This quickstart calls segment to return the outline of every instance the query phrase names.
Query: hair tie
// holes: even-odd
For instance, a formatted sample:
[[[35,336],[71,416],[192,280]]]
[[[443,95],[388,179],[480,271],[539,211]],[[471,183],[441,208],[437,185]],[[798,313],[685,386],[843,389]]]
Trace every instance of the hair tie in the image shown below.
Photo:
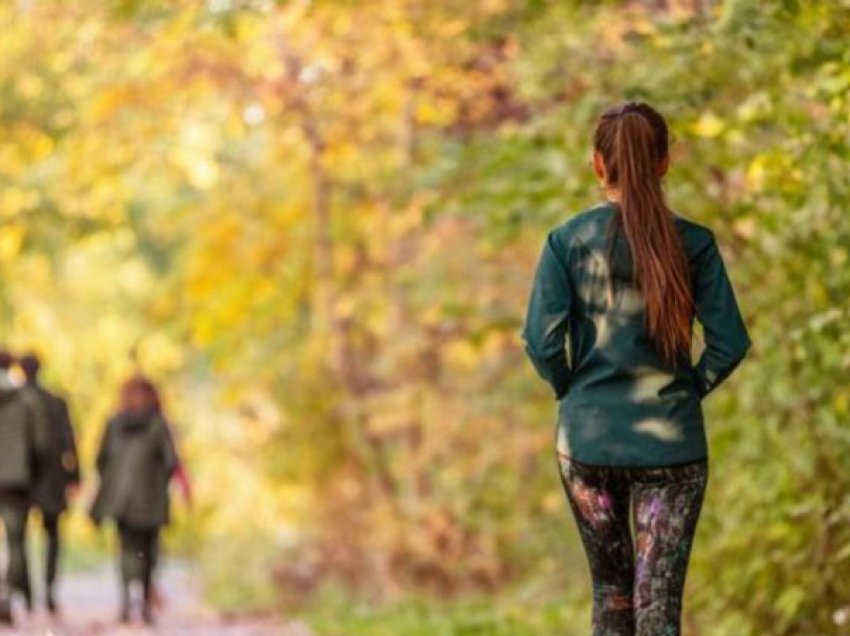
[[[627,102],[622,108],[620,114],[621,116],[630,113],[636,113],[640,115],[644,115],[643,111],[642,106],[639,102]]]

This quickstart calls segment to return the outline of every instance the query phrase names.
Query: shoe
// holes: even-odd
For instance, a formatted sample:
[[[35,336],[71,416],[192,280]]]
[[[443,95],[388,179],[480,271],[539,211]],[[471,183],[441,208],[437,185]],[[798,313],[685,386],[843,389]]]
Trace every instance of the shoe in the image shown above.
[[[58,614],[58,608],[53,592],[49,591],[46,597],[46,604],[48,611],[52,616]]]
[[[154,608],[160,610],[164,608],[166,604],[166,600],[160,590],[157,586],[152,584],[149,594],[150,594],[151,602]]]
[[[11,603],[9,599],[0,600],[0,625],[14,626],[14,620],[12,610]]]
[[[152,626],[155,624],[154,617],[153,609],[151,603],[145,603],[142,609],[142,619],[145,625]]]

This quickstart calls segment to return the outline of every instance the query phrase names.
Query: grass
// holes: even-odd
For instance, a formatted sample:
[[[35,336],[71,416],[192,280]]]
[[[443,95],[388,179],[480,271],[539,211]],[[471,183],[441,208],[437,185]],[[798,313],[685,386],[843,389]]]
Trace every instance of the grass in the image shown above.
[[[588,603],[579,590],[558,594],[554,591],[528,588],[516,588],[488,597],[481,596],[459,600],[443,600],[431,597],[418,597],[396,603],[379,605],[355,601],[342,591],[329,589],[320,594],[306,614],[309,623],[318,636],[443,636],[582,636],[587,633],[589,617]]]

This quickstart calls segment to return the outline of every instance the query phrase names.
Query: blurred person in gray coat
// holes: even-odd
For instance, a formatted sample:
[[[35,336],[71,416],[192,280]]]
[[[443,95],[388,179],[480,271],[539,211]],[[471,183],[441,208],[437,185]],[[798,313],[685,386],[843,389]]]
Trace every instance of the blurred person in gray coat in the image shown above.
[[[0,624],[13,625],[12,599],[15,592],[21,593],[28,611],[32,609],[32,596],[25,544],[25,531],[34,486],[38,482],[47,452],[47,424],[41,405],[31,392],[15,386],[8,374],[15,360],[6,350],[0,350],[0,513],[7,546],[7,556],[4,571],[0,571]]]

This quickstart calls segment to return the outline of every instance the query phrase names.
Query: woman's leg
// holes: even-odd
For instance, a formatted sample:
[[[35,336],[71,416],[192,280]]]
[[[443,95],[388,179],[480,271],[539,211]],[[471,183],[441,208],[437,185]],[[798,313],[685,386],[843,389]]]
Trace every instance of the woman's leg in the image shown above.
[[[701,508],[708,475],[706,461],[680,467],[636,470],[633,485],[636,544],[635,602],[636,632],[639,636],[679,636],[683,590],[691,548]]]
[[[59,513],[43,513],[42,518],[47,540],[46,569],[46,601],[50,612],[55,612],[57,608],[56,604],[54,591],[57,574],[60,546],[60,542]]]
[[[21,561],[25,554],[22,546],[26,517],[25,510],[22,506],[17,492],[0,492],[0,522],[6,542],[5,551],[5,568],[0,573],[0,625],[13,625],[12,600],[13,591],[23,586],[22,571],[25,576],[25,562]]]
[[[629,508],[630,494],[628,481],[623,478],[623,472],[615,469],[582,465],[561,456],[561,475],[567,497],[575,517],[588,560],[593,583],[593,636],[630,636],[634,633],[633,586],[634,577],[632,540],[629,527]]]
[[[159,530],[147,530],[144,534],[144,548],[142,554],[142,579],[144,604],[143,607],[143,617],[146,623],[153,623],[153,573],[156,561],[156,553],[158,542]]]
[[[16,492],[4,498],[0,505],[0,513],[4,525],[7,544],[7,565],[4,580],[10,591],[17,590],[23,595],[27,609],[32,610],[32,599],[26,545],[26,529],[29,507],[26,496]]]
[[[131,586],[137,568],[136,564],[138,552],[138,543],[136,532],[122,523],[118,523],[120,551],[121,595],[121,600],[120,617],[122,621],[128,621],[130,617],[131,595]]]

